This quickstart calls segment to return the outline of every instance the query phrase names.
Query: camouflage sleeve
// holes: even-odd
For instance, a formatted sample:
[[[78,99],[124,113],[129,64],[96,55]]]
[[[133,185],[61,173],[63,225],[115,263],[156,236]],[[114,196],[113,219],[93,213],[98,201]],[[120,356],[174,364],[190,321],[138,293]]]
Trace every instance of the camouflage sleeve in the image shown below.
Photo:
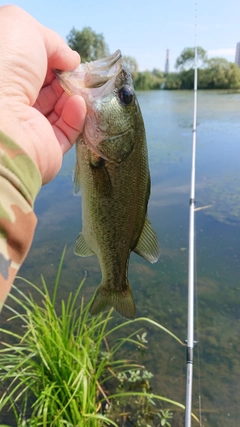
[[[27,154],[12,140],[2,132],[0,130],[0,311],[9,292],[15,276],[17,272],[28,252],[32,241],[37,222],[37,218],[33,211],[33,205],[36,197],[41,187],[41,176],[35,164]]]

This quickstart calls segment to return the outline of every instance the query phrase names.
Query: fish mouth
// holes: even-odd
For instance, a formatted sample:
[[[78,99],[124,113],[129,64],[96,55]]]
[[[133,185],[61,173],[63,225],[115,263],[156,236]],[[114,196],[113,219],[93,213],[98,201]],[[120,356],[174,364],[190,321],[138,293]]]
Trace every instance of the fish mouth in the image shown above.
[[[120,50],[117,50],[115,53],[107,57],[93,61],[84,63],[79,65],[75,70],[71,71],[63,71],[52,69],[55,75],[66,92],[70,95],[78,93],[84,97],[85,89],[91,89],[100,88],[110,81],[115,82],[117,76],[122,70],[123,63],[122,62],[122,55]],[[99,92],[98,95],[102,96]]]
[[[122,58],[121,51],[117,50],[115,53],[105,58],[90,62],[85,64],[86,66],[85,83],[85,87],[92,88],[101,86],[114,77],[121,71],[122,67]]]
[[[130,78],[123,67],[123,61],[121,51],[117,50],[115,53],[107,57],[90,62],[88,62],[81,64],[73,71],[65,71],[53,70],[56,77],[65,91],[70,95],[77,94],[82,96],[85,100],[88,112],[84,127],[83,134],[87,142],[88,147],[98,156],[106,160],[109,160],[108,155],[105,155],[97,146],[102,143],[102,138],[99,132],[93,135],[93,129],[98,127],[98,108],[103,100],[107,102],[111,96],[116,96],[117,88],[122,85],[126,75]],[[119,138],[119,135],[113,136],[112,139]]]

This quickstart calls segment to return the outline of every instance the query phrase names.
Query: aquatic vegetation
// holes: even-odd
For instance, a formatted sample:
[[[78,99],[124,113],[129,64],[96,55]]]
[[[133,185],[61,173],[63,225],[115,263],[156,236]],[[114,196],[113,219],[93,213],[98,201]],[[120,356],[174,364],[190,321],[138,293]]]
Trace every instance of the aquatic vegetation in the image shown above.
[[[68,299],[59,302],[57,296],[64,253],[59,266],[52,296],[43,278],[43,290],[23,279],[29,286],[32,292],[41,297],[42,304],[37,304],[31,294],[27,295],[20,290],[15,288],[11,298],[13,303],[8,308],[12,314],[8,330],[0,329],[1,333],[4,338],[0,351],[0,380],[5,390],[0,399],[0,409],[11,406],[15,414],[18,427],[72,426],[125,426],[131,419],[131,425],[140,426],[170,426],[170,412],[163,407],[163,403],[185,409],[182,404],[153,393],[150,382],[153,375],[138,360],[142,351],[146,351],[147,335],[143,328],[133,331],[126,336],[126,326],[136,323],[148,323],[169,334],[181,344],[183,344],[176,336],[162,326],[147,318],[131,320],[113,326],[112,310],[94,317],[89,316],[90,301],[86,306],[80,294],[84,281],[79,286],[75,294],[70,293]],[[21,322],[21,333],[14,332],[11,328],[11,322]],[[127,343],[127,358],[124,347]]]

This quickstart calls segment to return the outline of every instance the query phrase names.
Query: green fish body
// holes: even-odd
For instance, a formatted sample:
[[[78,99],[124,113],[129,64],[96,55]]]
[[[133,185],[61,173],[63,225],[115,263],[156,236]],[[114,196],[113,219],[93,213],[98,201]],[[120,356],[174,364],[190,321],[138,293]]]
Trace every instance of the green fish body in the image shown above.
[[[130,319],[135,317],[136,311],[132,292],[128,280],[128,267],[130,254],[132,250],[153,264],[159,257],[159,247],[156,235],[147,217],[147,207],[150,194],[150,180],[145,130],[140,108],[135,95],[130,74],[124,68],[120,51],[117,51],[113,56],[84,65],[84,83],[80,82],[76,74],[70,75],[66,72],[57,74],[62,85],[68,93],[79,93],[84,97],[87,105],[87,117],[83,133],[76,142],[75,193],[81,188],[82,198],[82,230],[76,242],[75,253],[80,256],[97,255],[102,273],[102,281],[95,294],[90,311],[93,316],[108,307],[113,306],[122,316]]]

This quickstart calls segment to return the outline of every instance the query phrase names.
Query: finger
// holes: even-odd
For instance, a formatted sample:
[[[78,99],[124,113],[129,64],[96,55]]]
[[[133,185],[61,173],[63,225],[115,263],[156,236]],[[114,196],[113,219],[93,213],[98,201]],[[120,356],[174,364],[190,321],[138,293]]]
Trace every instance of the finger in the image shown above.
[[[78,95],[74,95],[69,97],[65,103],[60,116],[54,111],[49,118],[50,123],[55,120],[53,127],[56,137],[57,137],[63,153],[64,154],[70,149],[80,134],[82,133],[84,125],[86,113],[86,106],[84,100]]]
[[[49,69],[56,68],[62,70],[66,70],[66,71],[74,69],[79,65],[80,61],[80,57],[78,53],[72,50],[56,32],[43,26],[39,24],[42,35],[43,36],[47,53]]]
[[[55,78],[50,85],[47,86],[42,88],[34,105],[32,106],[35,108],[39,111],[44,115],[49,115],[54,108],[59,99],[63,98],[62,102],[65,103],[68,96],[64,91],[59,83]],[[65,94],[65,96],[62,95]]]

